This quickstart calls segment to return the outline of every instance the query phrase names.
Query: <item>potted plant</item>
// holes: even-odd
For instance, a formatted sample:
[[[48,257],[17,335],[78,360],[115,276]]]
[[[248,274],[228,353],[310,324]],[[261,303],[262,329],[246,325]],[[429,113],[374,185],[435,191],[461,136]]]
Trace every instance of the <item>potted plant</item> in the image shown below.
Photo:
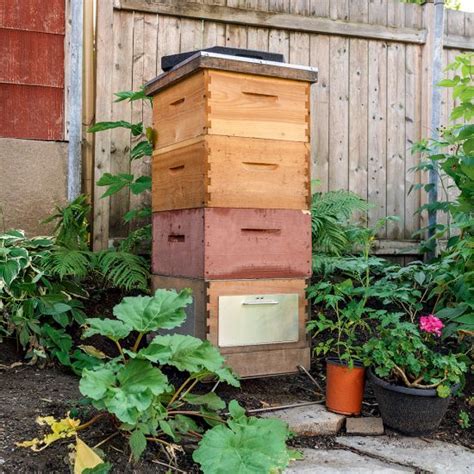
[[[358,415],[361,411],[365,380],[365,368],[360,360],[361,346],[358,342],[358,331],[368,327],[363,317],[365,306],[365,300],[358,298],[358,288],[354,287],[352,280],[348,279],[340,283],[334,284],[323,282],[311,287],[315,304],[323,303],[325,312],[330,311],[335,314],[333,318],[329,318],[322,310],[308,324],[308,330],[313,332],[313,337],[326,333],[326,338],[317,344],[314,350],[317,355],[326,355],[326,407],[333,412],[349,415]]]
[[[364,344],[363,351],[364,365],[369,366],[368,377],[372,384],[384,424],[393,429],[408,435],[418,436],[430,433],[438,427],[447,410],[450,397],[460,386],[467,368],[463,354],[454,353],[441,346],[438,342],[442,332],[443,324],[440,319],[433,315],[424,316],[420,318],[418,327],[411,322],[402,321],[400,314],[389,314],[382,318],[376,330],[377,335]]]
[[[374,310],[368,306],[368,301],[373,295],[372,287],[371,266],[374,260],[370,253],[377,232],[391,217],[379,220],[374,228],[361,228],[353,229],[353,241],[361,244],[362,252],[361,256],[347,257],[341,269],[341,275],[351,275],[341,282],[333,283],[324,280],[308,288],[308,296],[317,305],[323,307],[308,324],[308,331],[312,332],[314,337],[325,335],[325,339],[315,345],[314,353],[327,356],[326,361],[326,406],[328,410],[345,415],[359,415],[361,411],[365,382],[365,368],[361,359],[362,343],[361,334],[370,332],[370,316],[386,314],[385,310]]]

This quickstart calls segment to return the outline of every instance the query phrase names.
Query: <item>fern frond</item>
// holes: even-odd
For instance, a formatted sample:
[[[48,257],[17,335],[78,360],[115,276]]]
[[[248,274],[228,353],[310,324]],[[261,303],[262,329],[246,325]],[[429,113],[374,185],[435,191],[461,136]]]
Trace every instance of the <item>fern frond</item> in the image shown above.
[[[43,261],[44,270],[52,275],[57,276],[61,279],[67,276],[73,276],[79,278],[85,278],[91,269],[91,253],[92,252],[74,249],[70,249],[63,247],[56,247],[51,252]]]
[[[78,248],[83,249],[87,248],[89,239],[89,229],[88,218],[91,208],[86,195],[80,195],[74,200],[63,207],[56,206],[56,212],[42,222],[45,223],[56,222],[54,231],[56,238],[56,243],[61,246],[69,248]]]
[[[368,204],[358,196],[350,191],[339,190],[325,193],[317,193],[313,194],[311,207],[312,221],[313,250],[329,254],[339,255],[346,250],[350,250],[351,244],[348,233],[350,225],[350,221],[355,211],[366,212],[368,208]]]
[[[152,239],[152,228],[151,224],[147,224],[133,231],[121,242],[119,247],[120,251],[129,252],[134,252],[140,247],[144,246],[148,243],[148,248],[150,247],[150,243]]]
[[[312,210],[319,215],[330,215],[336,217],[334,218],[349,220],[356,211],[365,212],[370,208],[367,202],[354,193],[346,190],[338,190],[336,191],[330,191],[326,193],[314,193],[312,197]]]
[[[96,267],[103,275],[105,279],[109,281],[111,285],[127,290],[134,289],[140,289],[144,290],[148,289],[148,284],[149,274],[147,261],[141,257],[127,252],[112,250],[99,251],[96,255]]]

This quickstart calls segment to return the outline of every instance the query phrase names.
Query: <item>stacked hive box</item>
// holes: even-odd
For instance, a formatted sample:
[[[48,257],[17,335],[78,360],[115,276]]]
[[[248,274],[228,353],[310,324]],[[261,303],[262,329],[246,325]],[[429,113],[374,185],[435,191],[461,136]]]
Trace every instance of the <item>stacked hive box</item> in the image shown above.
[[[194,301],[181,332],[209,340],[219,348],[230,366],[243,377],[295,372],[298,365],[309,366],[309,347],[305,329],[307,306],[305,296],[305,285],[311,271],[311,250],[309,136],[309,89],[317,74],[314,69],[259,61],[246,61],[228,56],[201,52],[147,84],[146,93],[153,96],[154,125],[157,135],[152,168],[153,190],[153,288],[193,289]]]

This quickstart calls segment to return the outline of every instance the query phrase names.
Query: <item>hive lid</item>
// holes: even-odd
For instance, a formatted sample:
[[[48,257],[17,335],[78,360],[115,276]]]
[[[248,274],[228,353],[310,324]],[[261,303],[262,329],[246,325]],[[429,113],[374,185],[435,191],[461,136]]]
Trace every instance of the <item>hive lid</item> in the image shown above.
[[[219,46],[214,46],[214,47],[175,54],[163,56],[161,59],[161,67],[163,71],[167,72],[182,62],[200,51],[204,51],[234,56],[258,59],[269,61],[281,62],[285,62],[283,54],[247,49]]]
[[[308,66],[297,65],[229,55],[205,51],[200,51],[195,54],[174,67],[169,71],[162,74],[145,84],[145,94],[151,96],[183,79],[196,71],[203,69],[211,69],[273,77],[313,83],[317,81],[318,73],[317,68]]]

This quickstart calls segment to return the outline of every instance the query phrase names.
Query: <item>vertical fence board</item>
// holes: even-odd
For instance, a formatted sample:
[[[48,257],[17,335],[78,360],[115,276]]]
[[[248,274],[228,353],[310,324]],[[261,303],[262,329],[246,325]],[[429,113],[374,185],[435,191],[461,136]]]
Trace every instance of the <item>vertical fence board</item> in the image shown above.
[[[110,46],[113,42],[113,31],[114,17],[113,4],[106,0],[99,0],[97,6],[98,12],[96,45],[97,63],[96,106],[96,121],[110,121],[112,117],[112,79],[114,71],[113,64],[113,57],[110,53]],[[94,182],[93,234],[93,250],[108,248],[109,230],[109,204],[110,198],[100,199],[103,189],[96,184],[97,180],[106,172],[110,171],[111,157],[111,140],[112,132],[108,130],[96,135],[95,141]]]
[[[369,0],[369,23],[371,24],[386,25],[387,23],[388,5],[386,0]]]
[[[203,47],[205,48],[215,46],[225,46],[225,26],[221,23],[205,21],[203,29]]]
[[[368,108],[368,41],[360,39],[350,39],[349,94],[349,189],[358,194],[363,198],[367,200],[367,168],[368,122],[367,118]]]
[[[413,186],[419,183],[420,174],[410,171],[419,161],[419,155],[411,152],[412,147],[421,137],[421,47],[413,45],[406,45],[406,70],[405,83],[406,97],[405,126],[406,134],[405,138],[406,160],[404,177],[405,185],[405,213],[404,217],[405,227],[405,239],[413,239],[413,235],[419,228],[420,223],[419,216],[416,212],[420,204],[420,191],[412,189]]]
[[[322,35],[312,35],[310,46],[310,65],[318,68],[318,83],[312,87],[312,128],[311,132],[312,142],[312,177],[320,182],[318,189],[324,192],[328,191],[329,181],[329,67],[330,63],[329,48],[329,37]]]
[[[196,50],[202,48],[203,40],[203,21],[200,21],[192,19],[186,19],[181,19],[180,40],[180,51],[183,52]]]
[[[368,19],[368,0],[352,0],[349,5],[349,13],[350,21],[363,23],[367,23]]]
[[[325,18],[329,17],[330,11],[330,4],[329,0],[311,0],[310,11],[311,9],[311,15],[319,17],[325,17]]]
[[[400,222],[387,222],[387,238],[397,240],[404,235],[405,182],[398,178],[405,174],[405,80],[405,45],[394,43],[388,44],[387,53],[387,168],[386,185],[387,215],[399,216]]]
[[[330,95],[329,118],[329,153],[331,165],[329,169],[329,190],[347,189],[348,185],[348,118],[349,114],[348,105],[349,85],[348,81],[349,63],[349,39],[338,37],[330,37]]]
[[[132,89],[132,70],[133,46],[133,16],[124,12],[116,12],[113,31],[115,40],[113,53],[114,61],[114,73],[112,83],[113,93]],[[112,174],[129,173],[130,169],[129,153],[131,144],[129,129],[115,129],[112,137],[111,150],[112,154],[110,168]],[[129,208],[129,190],[125,188],[112,196],[110,200],[110,231],[114,236],[123,237],[128,234],[128,226],[123,224],[123,217]],[[131,121],[131,104],[127,101],[112,103],[112,119]]]
[[[368,222],[371,227],[381,218],[386,216],[386,121],[386,87],[387,83],[386,70],[386,56],[387,48],[385,43],[369,41],[369,74],[368,139],[368,200],[373,205],[368,214]],[[385,229],[381,229],[378,235],[383,239],[386,234]]]

